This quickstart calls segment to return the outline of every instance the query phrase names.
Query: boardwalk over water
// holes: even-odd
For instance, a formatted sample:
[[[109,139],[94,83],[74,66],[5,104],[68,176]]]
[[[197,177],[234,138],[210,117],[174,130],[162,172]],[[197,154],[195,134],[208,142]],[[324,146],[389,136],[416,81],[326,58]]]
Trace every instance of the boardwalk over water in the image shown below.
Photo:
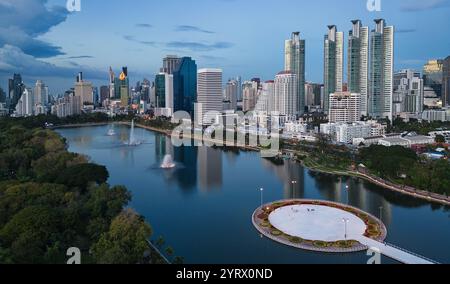
[[[434,264],[438,264],[438,263],[425,257],[416,254],[397,247],[393,245],[381,243],[369,238],[361,237],[358,241],[362,244],[372,249],[376,249],[378,251],[382,254],[390,258],[398,261],[405,264],[427,264],[429,265]]]

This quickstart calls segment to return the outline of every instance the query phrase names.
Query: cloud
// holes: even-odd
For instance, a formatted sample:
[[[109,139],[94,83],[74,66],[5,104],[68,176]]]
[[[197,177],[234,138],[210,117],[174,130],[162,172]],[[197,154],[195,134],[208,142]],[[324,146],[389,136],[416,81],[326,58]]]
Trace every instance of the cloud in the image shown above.
[[[449,6],[449,0],[409,0],[401,6],[401,10],[405,12],[413,12],[422,11],[440,8]]]
[[[210,51],[220,49],[225,49],[230,48],[234,46],[232,43],[226,42],[217,42],[212,44],[208,44],[197,42],[187,42],[173,41],[175,42],[170,42],[165,45],[169,48],[179,49],[183,49],[193,51]]]
[[[214,34],[215,32],[207,30],[201,28],[196,26],[185,25],[181,25],[176,27],[175,31],[180,32],[197,32],[209,34]]]
[[[154,27],[150,24],[140,23],[141,24],[136,24],[136,27],[143,28],[150,28]]]
[[[146,41],[137,39],[133,36],[129,35],[124,35],[123,37],[125,40],[141,44],[149,46],[156,46],[157,44],[156,42],[152,41]]]
[[[7,44],[17,46],[25,53],[39,58],[47,58],[64,54],[61,48],[50,43],[37,39],[37,37],[46,33],[53,27],[65,21],[68,15],[68,11],[63,7],[47,7],[47,0],[0,0],[0,46]]]
[[[88,55],[82,55],[80,56],[72,56],[66,58],[68,59],[91,59],[95,57]]]
[[[72,67],[62,67],[39,60],[32,56],[24,53],[22,50],[17,47],[9,45],[4,45],[0,50],[0,73],[7,75],[14,73],[20,73],[25,77],[53,77],[57,74],[59,77],[66,78],[74,77],[79,71],[88,72],[91,79],[102,79],[106,77],[105,72],[84,67],[80,70],[81,66],[74,62],[68,62]]]
[[[400,34],[401,33],[413,33],[417,32],[417,29],[396,29],[395,32]]]

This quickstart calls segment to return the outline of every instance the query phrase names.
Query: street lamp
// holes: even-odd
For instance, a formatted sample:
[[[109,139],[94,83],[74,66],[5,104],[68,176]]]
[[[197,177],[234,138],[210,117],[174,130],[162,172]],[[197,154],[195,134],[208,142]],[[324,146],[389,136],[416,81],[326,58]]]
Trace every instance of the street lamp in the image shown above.
[[[347,240],[347,226],[349,222],[349,219],[345,218],[343,218],[343,221],[345,225],[345,240]]]
[[[292,183],[292,194],[294,198],[295,186],[296,186],[298,182],[295,180],[294,180],[290,183]]]
[[[349,194],[350,186],[347,184],[345,187],[346,194],[347,200],[347,204],[348,206],[350,202],[349,199]]]
[[[264,201],[263,200],[264,188],[260,188],[261,198],[261,209],[263,206]]]

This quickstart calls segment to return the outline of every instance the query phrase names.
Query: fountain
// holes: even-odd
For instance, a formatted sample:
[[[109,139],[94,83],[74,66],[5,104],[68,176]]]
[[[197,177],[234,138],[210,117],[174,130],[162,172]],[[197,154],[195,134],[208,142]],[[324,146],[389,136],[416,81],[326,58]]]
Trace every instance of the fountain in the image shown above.
[[[108,129],[107,136],[115,136],[116,134],[114,127],[114,123],[109,130]]]
[[[163,164],[162,162],[161,167],[163,169],[171,169],[175,167],[176,165],[173,160],[172,156],[170,155],[166,155],[163,160]]]
[[[135,134],[135,125],[134,120],[132,120],[131,125],[130,135],[129,140],[127,143],[128,146],[137,146],[141,144],[141,142],[137,140],[136,141]]]

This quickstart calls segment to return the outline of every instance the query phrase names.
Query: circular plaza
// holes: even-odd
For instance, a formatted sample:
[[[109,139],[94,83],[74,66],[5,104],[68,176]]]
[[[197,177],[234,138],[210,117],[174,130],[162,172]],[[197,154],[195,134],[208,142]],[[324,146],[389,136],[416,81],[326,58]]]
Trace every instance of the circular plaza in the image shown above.
[[[370,239],[380,242],[384,241],[387,233],[384,224],[377,218],[359,209],[349,206],[333,202],[313,200],[285,200],[264,205],[256,210],[253,215],[253,223],[257,230],[263,235],[274,241],[297,248],[314,251],[339,253],[352,252],[367,250],[367,246],[361,243],[363,239]]]

